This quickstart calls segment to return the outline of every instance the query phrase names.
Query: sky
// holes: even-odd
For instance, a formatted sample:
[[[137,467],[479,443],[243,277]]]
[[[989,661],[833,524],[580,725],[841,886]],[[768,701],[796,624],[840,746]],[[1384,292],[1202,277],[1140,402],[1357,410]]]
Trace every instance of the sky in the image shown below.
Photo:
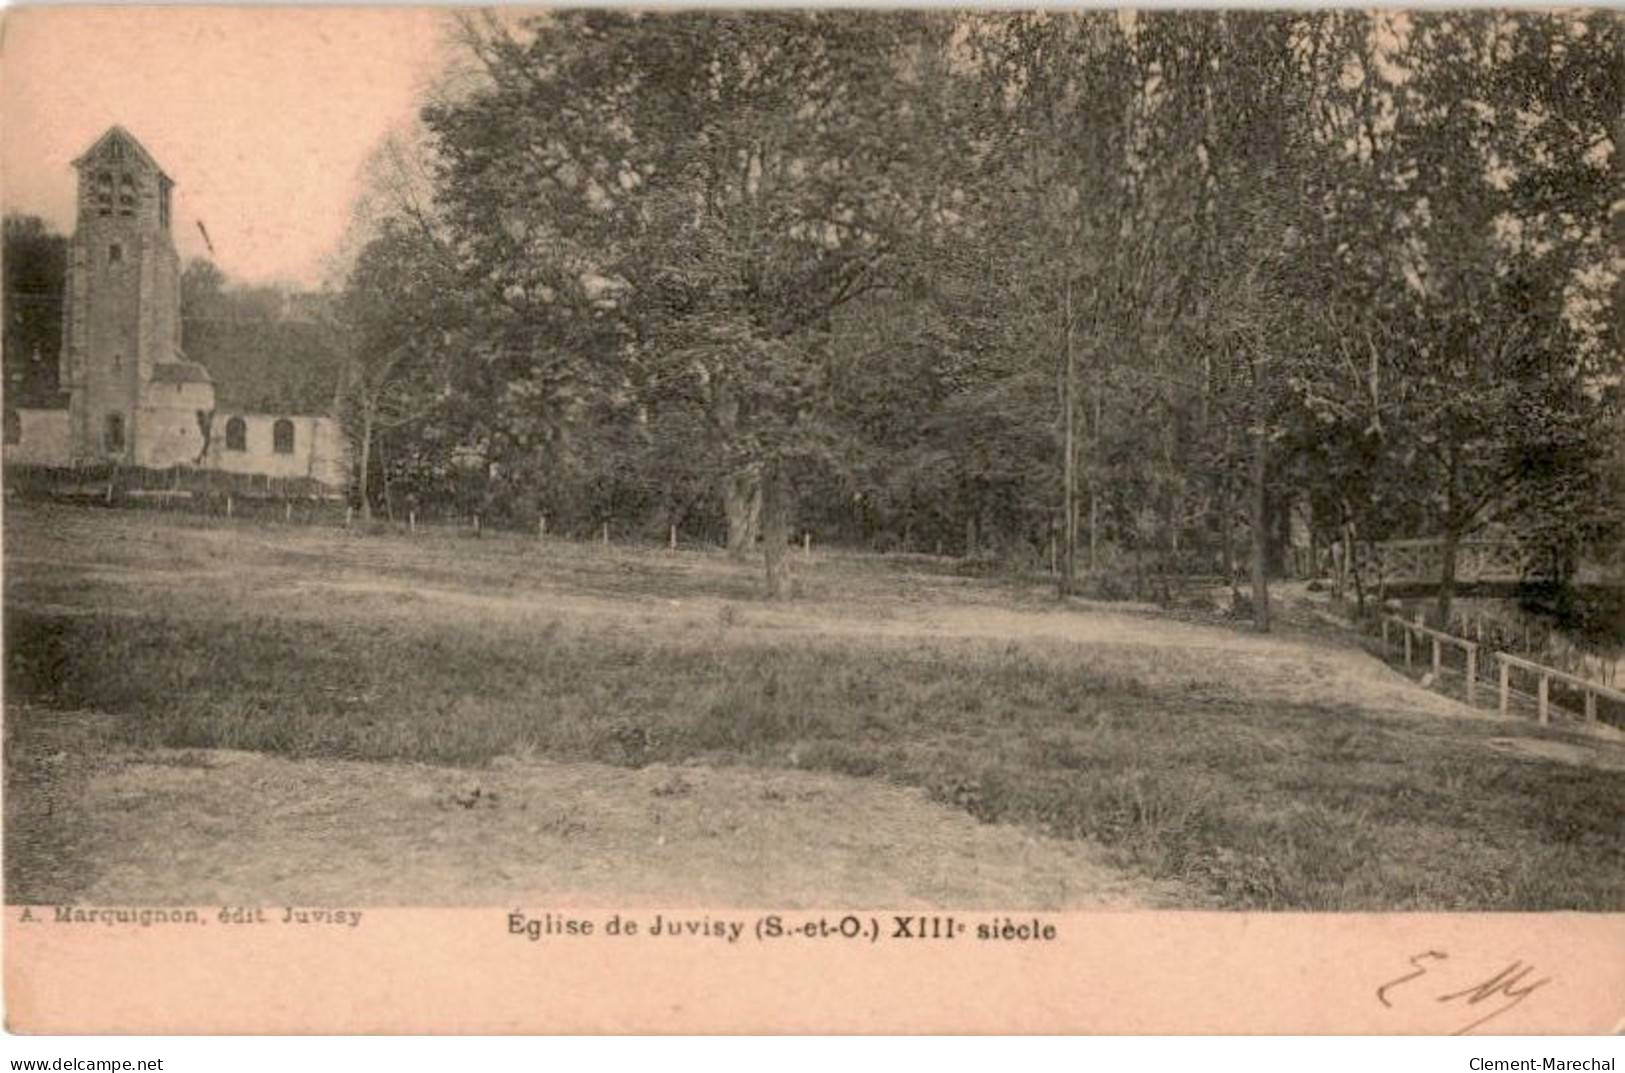
[[[173,231],[182,259],[208,254],[196,223],[201,219],[213,243],[215,263],[235,282],[316,285],[346,229],[366,157],[389,132],[409,128],[421,97],[447,56],[443,12],[419,8],[331,8],[319,9],[54,7],[6,10],[0,42],[0,199],[5,212],[40,215],[65,234],[72,232],[76,176],[70,163],[114,123],[129,129],[176,182]]]

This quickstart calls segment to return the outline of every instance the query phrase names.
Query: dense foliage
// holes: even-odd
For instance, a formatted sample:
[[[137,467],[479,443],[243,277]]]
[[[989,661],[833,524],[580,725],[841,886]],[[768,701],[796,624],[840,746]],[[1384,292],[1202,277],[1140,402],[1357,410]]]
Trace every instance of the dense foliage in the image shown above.
[[[4,247],[0,259],[3,266],[5,322],[3,344],[5,397],[9,406],[60,406],[58,379],[62,331],[62,303],[66,277],[68,244],[65,237],[53,232],[43,220],[34,216],[6,215],[3,222]]]
[[[436,188],[432,208],[413,213],[433,257],[453,266],[471,332],[465,355],[512,353],[478,399],[484,435],[463,439],[508,478],[515,510],[548,510],[578,523],[723,531],[737,550],[765,523],[770,557],[793,524],[835,540],[1036,560],[1056,541],[1097,572],[1127,553],[1137,566],[1237,574],[1250,547],[1259,617],[1295,520],[1316,544],[1432,533],[1453,543],[1492,525],[1568,549],[1617,534],[1618,345],[1609,337],[1621,103],[1619,21],[1611,15],[1278,13],[1157,16],[580,13],[523,21],[463,20],[474,80],[424,111]]]

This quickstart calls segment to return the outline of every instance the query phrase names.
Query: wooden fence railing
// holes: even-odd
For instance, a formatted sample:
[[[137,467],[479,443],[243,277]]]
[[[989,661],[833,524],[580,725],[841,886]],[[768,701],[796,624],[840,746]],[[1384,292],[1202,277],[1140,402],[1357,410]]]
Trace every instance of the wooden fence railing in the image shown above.
[[[1390,651],[1392,633],[1396,627],[1402,636],[1405,667],[1414,667],[1413,641],[1431,641],[1431,669],[1436,681],[1447,671],[1464,675],[1466,703],[1475,704],[1480,664],[1478,643],[1426,626],[1419,616],[1413,621],[1395,615],[1386,615],[1380,620],[1384,655]],[[1600,698],[1625,708],[1625,692],[1583,677],[1503,652],[1493,652],[1498,669],[1498,709],[1503,714],[1508,713],[1513,692],[1511,676],[1514,669],[1533,675],[1538,682],[1534,696],[1539,723],[1548,725],[1552,706],[1550,685],[1555,680],[1581,694],[1584,718],[1589,722],[1597,721],[1597,703]],[[1464,653],[1464,668],[1460,671],[1446,666],[1442,659],[1442,647],[1458,648]]]
[[[1511,682],[1511,672],[1515,667],[1537,676],[1537,710],[1539,722],[1546,725],[1550,720],[1550,683],[1555,680],[1570,686],[1582,693],[1585,719],[1593,723],[1597,717],[1597,701],[1599,697],[1625,705],[1625,693],[1585,678],[1545,666],[1526,659],[1499,652],[1494,655],[1499,668],[1499,709],[1503,714],[1508,711]]]
[[[1478,644],[1426,626],[1420,619],[1409,621],[1394,615],[1383,616],[1381,626],[1385,654],[1389,645],[1390,625],[1397,625],[1402,630],[1405,662],[1407,667],[1413,666],[1412,647],[1413,635],[1431,640],[1431,671],[1437,679],[1443,672],[1441,645],[1448,645],[1462,649],[1465,654],[1465,690],[1467,703],[1474,704],[1477,680]]]

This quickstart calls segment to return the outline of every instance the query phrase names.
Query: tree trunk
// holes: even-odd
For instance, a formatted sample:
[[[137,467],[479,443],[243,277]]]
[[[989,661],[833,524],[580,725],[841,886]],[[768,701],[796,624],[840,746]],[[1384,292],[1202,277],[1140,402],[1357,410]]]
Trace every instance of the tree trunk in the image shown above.
[[[790,559],[787,553],[789,518],[788,490],[781,467],[773,462],[762,471],[759,483],[759,496],[768,596],[779,601],[791,595]]]
[[[1307,576],[1311,578],[1319,578],[1322,572],[1320,568],[1321,562],[1321,547],[1311,500],[1308,504],[1307,534],[1308,538],[1308,565]]]
[[[1091,434],[1091,460],[1092,470],[1089,483],[1089,569],[1092,574],[1100,569],[1098,554],[1099,522],[1099,511],[1100,451],[1099,447],[1102,418],[1102,407],[1103,385],[1097,380],[1094,391],[1094,410]]]
[[[393,506],[387,454],[385,450],[386,438],[380,434],[378,445],[380,468],[380,473],[386,517],[390,523],[394,522]]]
[[[1260,632],[1268,632],[1270,628],[1270,615],[1267,566],[1269,539],[1266,489],[1267,465],[1267,443],[1262,420],[1253,432],[1251,467],[1251,497],[1252,593],[1254,625]]]
[[[1224,434],[1221,454],[1212,497],[1216,503],[1219,541],[1220,567],[1231,592],[1233,606],[1240,604],[1235,549],[1235,491],[1231,475],[1231,464],[1233,448],[1233,427],[1227,422],[1223,424]]]
[[[728,526],[727,547],[729,555],[737,559],[743,559],[752,551],[757,538],[763,506],[761,474],[758,467],[752,466],[725,476],[722,481],[722,496]]]
[[[1179,516],[1178,490],[1170,484],[1164,509],[1166,541],[1160,575],[1160,599],[1165,606],[1172,602],[1172,579],[1180,573]],[[1173,460],[1169,459],[1170,467]]]
[[[1354,529],[1351,523],[1346,529],[1347,537],[1347,552],[1350,575],[1355,592],[1357,617],[1363,619],[1366,609],[1364,579],[1359,566],[1357,546],[1354,542]]]
[[[361,517],[364,522],[370,522],[372,518],[370,499],[370,464],[373,433],[374,415],[372,403],[369,401],[363,405],[363,423],[361,453],[358,484]]]
[[[1075,580],[1077,535],[1075,421],[1075,361],[1073,336],[1072,283],[1069,276],[1065,291],[1065,343],[1063,383],[1064,455],[1063,472],[1063,551],[1058,583],[1058,592],[1061,597],[1072,595]]]
[[[1354,576],[1356,548],[1353,541],[1354,525],[1347,520],[1348,512],[1344,510],[1338,532],[1338,538],[1335,545],[1337,557],[1335,564],[1336,572],[1336,582],[1335,595],[1340,602],[1344,599],[1348,587]]]
[[[1269,500],[1271,534],[1269,564],[1271,575],[1287,579],[1296,579],[1296,574],[1293,563],[1293,556],[1291,516],[1292,505],[1291,496],[1274,495]]]
[[[1456,576],[1458,552],[1460,537],[1454,526],[1450,526],[1444,535],[1440,579],[1436,605],[1437,629],[1449,630]]]
[[[1456,580],[1457,558],[1463,523],[1460,517],[1459,500],[1459,455],[1453,443],[1446,455],[1446,506],[1440,579],[1436,605],[1437,629],[1448,630]]]

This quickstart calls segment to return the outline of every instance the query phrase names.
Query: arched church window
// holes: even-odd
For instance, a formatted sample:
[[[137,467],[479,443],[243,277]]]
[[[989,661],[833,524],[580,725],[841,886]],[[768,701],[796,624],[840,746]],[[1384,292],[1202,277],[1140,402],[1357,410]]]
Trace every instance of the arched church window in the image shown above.
[[[125,173],[120,176],[119,195],[119,215],[129,216],[134,214],[137,198],[137,188],[134,178],[129,173]]]
[[[113,210],[113,178],[111,173],[107,171],[102,171],[95,174],[92,195],[94,204],[99,215],[110,215]]]
[[[292,454],[294,450],[295,432],[293,421],[282,417],[273,424],[273,449],[275,453],[284,454]]]
[[[125,444],[124,423],[122,414],[116,413],[109,413],[105,419],[104,447],[107,453],[119,453],[123,451]]]
[[[225,430],[226,440],[226,449],[232,451],[246,451],[246,424],[242,417],[232,417],[227,421]]]
[[[22,429],[20,415],[15,409],[6,408],[4,412],[4,443],[8,445],[19,444],[22,439]]]

